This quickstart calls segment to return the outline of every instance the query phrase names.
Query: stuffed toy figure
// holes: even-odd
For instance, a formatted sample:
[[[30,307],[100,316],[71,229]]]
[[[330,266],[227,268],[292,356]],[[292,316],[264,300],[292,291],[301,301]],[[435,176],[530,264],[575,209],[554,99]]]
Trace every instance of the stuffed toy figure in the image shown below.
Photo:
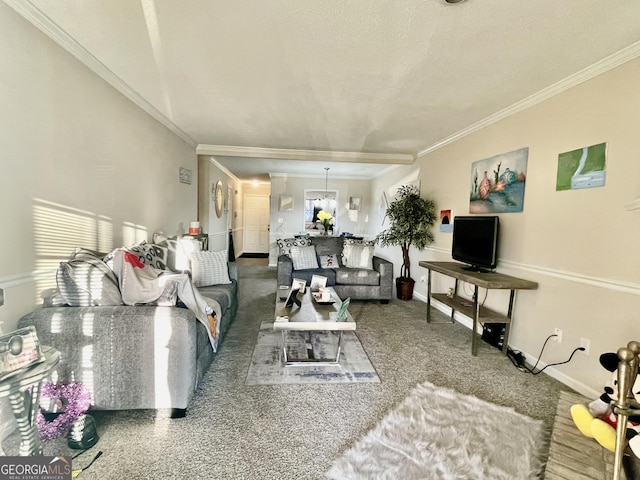
[[[614,402],[618,399],[617,378],[617,370],[619,359],[616,353],[605,353],[600,356],[600,362],[603,367],[613,374],[611,382],[605,386],[603,395],[588,404],[577,404],[572,406],[570,410],[573,421],[582,434],[590,438],[594,438],[599,444],[608,450],[615,452],[617,416],[613,411]],[[630,416],[627,425],[627,431],[626,436],[629,448],[635,457],[632,462],[636,463],[640,462],[640,416]],[[640,399],[640,375],[637,375],[631,390],[635,397]],[[640,478],[634,476],[633,479]]]

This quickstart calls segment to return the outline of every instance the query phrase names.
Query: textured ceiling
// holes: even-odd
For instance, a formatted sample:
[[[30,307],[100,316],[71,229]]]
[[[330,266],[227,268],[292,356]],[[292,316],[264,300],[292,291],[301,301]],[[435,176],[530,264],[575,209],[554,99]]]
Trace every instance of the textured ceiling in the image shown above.
[[[32,0],[31,3],[193,140],[193,144],[247,147],[416,155],[451,136],[633,44],[640,41],[640,3],[636,0],[518,0],[470,0],[453,6],[441,0],[66,0]],[[253,168],[264,162],[241,161],[228,157],[223,162],[230,171],[244,162]],[[292,161],[272,163],[271,170],[291,168]],[[28,0],[4,0],[11,4],[29,4]],[[373,172],[381,166],[369,165]]]

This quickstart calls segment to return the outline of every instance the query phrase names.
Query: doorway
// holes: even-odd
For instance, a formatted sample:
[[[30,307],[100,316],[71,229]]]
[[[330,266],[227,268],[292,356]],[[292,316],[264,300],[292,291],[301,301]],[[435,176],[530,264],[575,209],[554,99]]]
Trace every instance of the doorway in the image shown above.
[[[244,201],[243,240],[243,254],[263,254],[268,255],[269,251],[270,206],[270,197],[267,195],[260,195],[244,194]]]

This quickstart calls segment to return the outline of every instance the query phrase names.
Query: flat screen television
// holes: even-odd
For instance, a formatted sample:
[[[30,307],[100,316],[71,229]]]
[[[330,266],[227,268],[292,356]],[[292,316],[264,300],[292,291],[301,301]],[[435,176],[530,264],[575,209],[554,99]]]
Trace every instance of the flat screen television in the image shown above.
[[[499,218],[496,216],[455,216],[454,220],[452,254],[453,259],[469,265],[467,269],[477,271],[485,271],[494,269],[497,264],[498,236],[499,232]]]

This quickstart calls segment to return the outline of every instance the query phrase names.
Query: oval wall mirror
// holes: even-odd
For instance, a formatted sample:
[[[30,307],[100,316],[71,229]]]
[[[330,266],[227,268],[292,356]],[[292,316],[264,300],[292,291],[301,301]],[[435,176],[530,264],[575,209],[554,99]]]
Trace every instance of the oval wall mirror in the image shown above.
[[[217,217],[220,218],[222,214],[223,206],[223,193],[222,182],[218,181],[215,185],[214,193],[215,209]]]

